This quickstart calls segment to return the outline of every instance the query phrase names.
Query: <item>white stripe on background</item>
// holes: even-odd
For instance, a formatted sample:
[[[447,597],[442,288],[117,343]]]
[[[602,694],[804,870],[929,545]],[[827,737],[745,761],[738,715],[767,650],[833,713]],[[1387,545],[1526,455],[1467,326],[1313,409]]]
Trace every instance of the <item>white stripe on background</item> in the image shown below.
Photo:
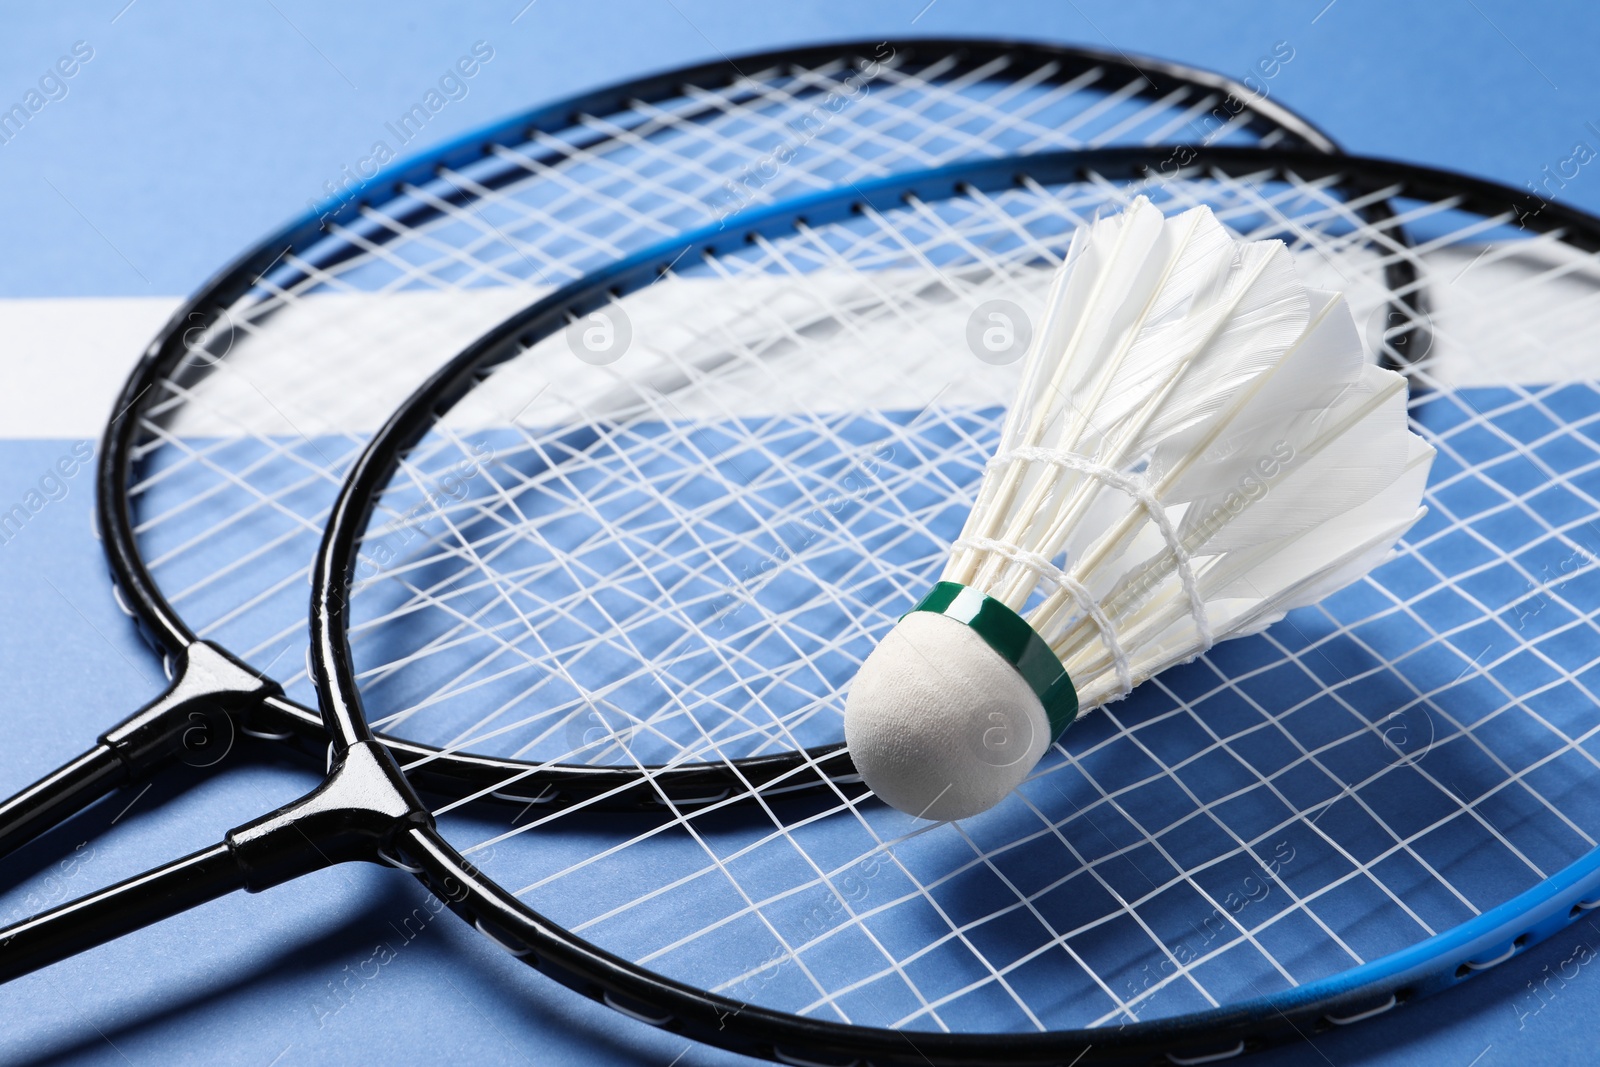
[[[140,354],[181,303],[178,297],[127,298],[0,299],[0,438],[93,438],[100,433],[121,384]],[[1543,307],[1585,306],[1597,287],[1586,271],[1554,270],[1554,283],[1534,306],[1507,298],[1514,279],[1527,279],[1528,265],[1482,257],[1469,247],[1429,255],[1434,283],[1427,289],[1436,317],[1450,323],[1450,336],[1465,339],[1495,338],[1495,345],[1435,346],[1433,378],[1459,386],[1586,380],[1600,376],[1600,356],[1575,340],[1572,323],[1541,312]],[[302,304],[323,303],[297,326],[292,343],[274,346],[249,361],[255,383],[269,391],[277,374],[302,381],[309,360],[322,369],[349,359],[359,340],[336,328],[315,330],[319,318],[326,325],[367,319],[352,303],[382,299],[389,305],[382,316],[395,328],[380,344],[387,364],[407,363],[406,380],[413,383],[483,329],[538,294],[531,290],[489,288],[465,291],[401,293],[378,297],[348,294],[307,298]],[[368,431],[377,426],[399,398],[374,392],[372,410],[343,430]],[[426,351],[408,352],[395,339],[425,321]],[[952,347],[964,346],[962,321],[951,321]],[[1308,281],[1335,288],[1337,280],[1307,277]],[[903,370],[926,377],[927,364]],[[1508,304],[1515,304],[1515,323],[1506,322]]]
[[[120,386],[147,343],[181,304],[181,297],[136,298],[16,299],[0,302],[0,438],[98,438]]]

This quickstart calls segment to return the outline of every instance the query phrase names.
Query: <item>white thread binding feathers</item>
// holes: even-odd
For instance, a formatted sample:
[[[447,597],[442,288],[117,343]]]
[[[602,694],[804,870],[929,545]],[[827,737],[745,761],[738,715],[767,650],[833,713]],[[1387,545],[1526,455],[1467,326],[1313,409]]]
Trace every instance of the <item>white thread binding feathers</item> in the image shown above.
[[[1001,602],[1024,618],[1060,658],[1086,710],[1109,702],[1171,665],[1190,660],[1217,640],[1252,633],[1365,575],[1418,519],[1433,450],[1407,427],[1405,378],[1368,363],[1344,296],[1303,286],[1281,241],[1236,242],[1205,206],[1168,218],[1142,197],[1122,213],[1078,230],[1055,281],[997,450],[942,576]],[[915,611],[900,622],[863,665],[848,694],[844,730],[857,767],[881,799],[910,814],[937,819],[965,818],[993,806],[1020,784],[1053,740],[1043,706],[1021,675],[968,626],[939,614]]]

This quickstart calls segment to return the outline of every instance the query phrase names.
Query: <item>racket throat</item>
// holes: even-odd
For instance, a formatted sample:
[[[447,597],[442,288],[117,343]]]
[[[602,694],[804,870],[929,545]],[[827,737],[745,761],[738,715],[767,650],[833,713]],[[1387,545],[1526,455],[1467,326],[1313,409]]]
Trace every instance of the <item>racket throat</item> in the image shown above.
[[[0,856],[4,856],[118,788],[139,780],[160,766],[177,760],[201,768],[218,765],[232,750],[241,716],[259,707],[263,699],[280,693],[277,685],[261,679],[238,662],[206,642],[195,642],[176,658],[174,680],[162,695],[104,734],[87,752],[0,803]]]
[[[125,768],[130,781],[175,758],[198,767],[212,766],[227,755],[237,734],[237,718],[267,697],[280,693],[278,685],[263,679],[223,651],[205,641],[195,641],[177,656],[172,683],[162,695],[98,739]]]
[[[244,874],[247,890],[256,892],[334,864],[353,861],[385,862],[381,855],[397,837],[415,827],[432,827],[432,818],[386,750],[377,741],[363,741],[350,746],[336,760],[323,784],[310,794],[266,816],[227,833],[226,844]]]
[[[381,861],[380,852],[398,833],[432,823],[391,758],[375,741],[356,743],[340,756],[321,787],[297,802],[230,832],[223,842],[56,907],[0,930],[0,982],[8,981],[240,889],[257,891],[336,863],[357,860]]]

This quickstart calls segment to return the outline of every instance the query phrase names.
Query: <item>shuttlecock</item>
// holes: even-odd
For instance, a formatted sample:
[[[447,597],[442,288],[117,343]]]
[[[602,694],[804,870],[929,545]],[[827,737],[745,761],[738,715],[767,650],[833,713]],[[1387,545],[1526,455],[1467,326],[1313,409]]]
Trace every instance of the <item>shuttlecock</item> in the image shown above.
[[[1405,379],[1367,362],[1351,312],[1341,294],[1305,288],[1281,241],[1236,242],[1204,206],[1169,218],[1142,197],[1122,213],[1078,230],[1053,285],[1046,315],[1024,364],[1021,384],[971,511],[938,583],[866,659],[847,696],[844,733],[857,768],[879,797],[904,812],[931,819],[960,819],[992,807],[1019,785],[1078,712],[1115,700],[1170,665],[1190,660],[1221,639],[1252,633],[1357,579],[1384,559],[1417,518],[1433,450],[1407,428]]]

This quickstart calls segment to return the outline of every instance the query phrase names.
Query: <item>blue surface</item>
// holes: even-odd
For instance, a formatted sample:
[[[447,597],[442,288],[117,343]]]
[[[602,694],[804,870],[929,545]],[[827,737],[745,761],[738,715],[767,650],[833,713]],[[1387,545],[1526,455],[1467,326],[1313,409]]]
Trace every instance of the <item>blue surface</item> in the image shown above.
[[[1353,150],[1466,169],[1521,186],[1559,170],[1579,142],[1600,148],[1600,73],[1591,62],[1600,9],[1573,3],[1532,16],[1504,0],[1398,5],[1343,0],[1285,4],[1012,3],[752,4],[657,0],[599,5],[550,0],[410,8],[275,0],[197,15],[194,7],[148,0],[10,11],[0,43],[0,103],[10,106],[80,40],[94,53],[0,153],[0,296],[179,295],[316,196],[477,40],[489,42],[495,56],[409,147],[423,147],[532,103],[661,68],[800,41],[887,35],[989,33],[1125,49],[1243,75],[1280,40],[1296,50],[1271,91]],[[397,929],[423,898],[415,883],[382,870],[332,870],[259,897],[233,897],[0,990],[0,1058],[8,1062],[193,1062],[292,1063],[444,1060],[503,1063],[727,1063],[732,1059],[627,1022],[542,980],[453,919],[429,924],[410,942]],[[8,607],[0,653],[9,744],[0,756],[0,791],[9,792],[81,749],[89,737],[157,688],[161,669],[114,606],[90,525],[91,483],[81,472],[0,551],[0,590]],[[1509,965],[1395,1015],[1248,1061],[1261,1064],[1590,1063],[1600,984],[1591,974],[1600,926],[1582,923]],[[8,919],[214,841],[221,831],[301,793],[315,778],[301,768],[240,761],[234,772],[207,780],[179,773],[142,795],[119,796],[19,857],[18,867],[43,872],[20,884],[0,869],[0,915]],[[73,442],[0,440],[0,503],[20,501]],[[1600,210],[1600,172],[1584,165],[1559,191],[1562,200]],[[380,942],[392,947],[392,962],[371,964]]]

